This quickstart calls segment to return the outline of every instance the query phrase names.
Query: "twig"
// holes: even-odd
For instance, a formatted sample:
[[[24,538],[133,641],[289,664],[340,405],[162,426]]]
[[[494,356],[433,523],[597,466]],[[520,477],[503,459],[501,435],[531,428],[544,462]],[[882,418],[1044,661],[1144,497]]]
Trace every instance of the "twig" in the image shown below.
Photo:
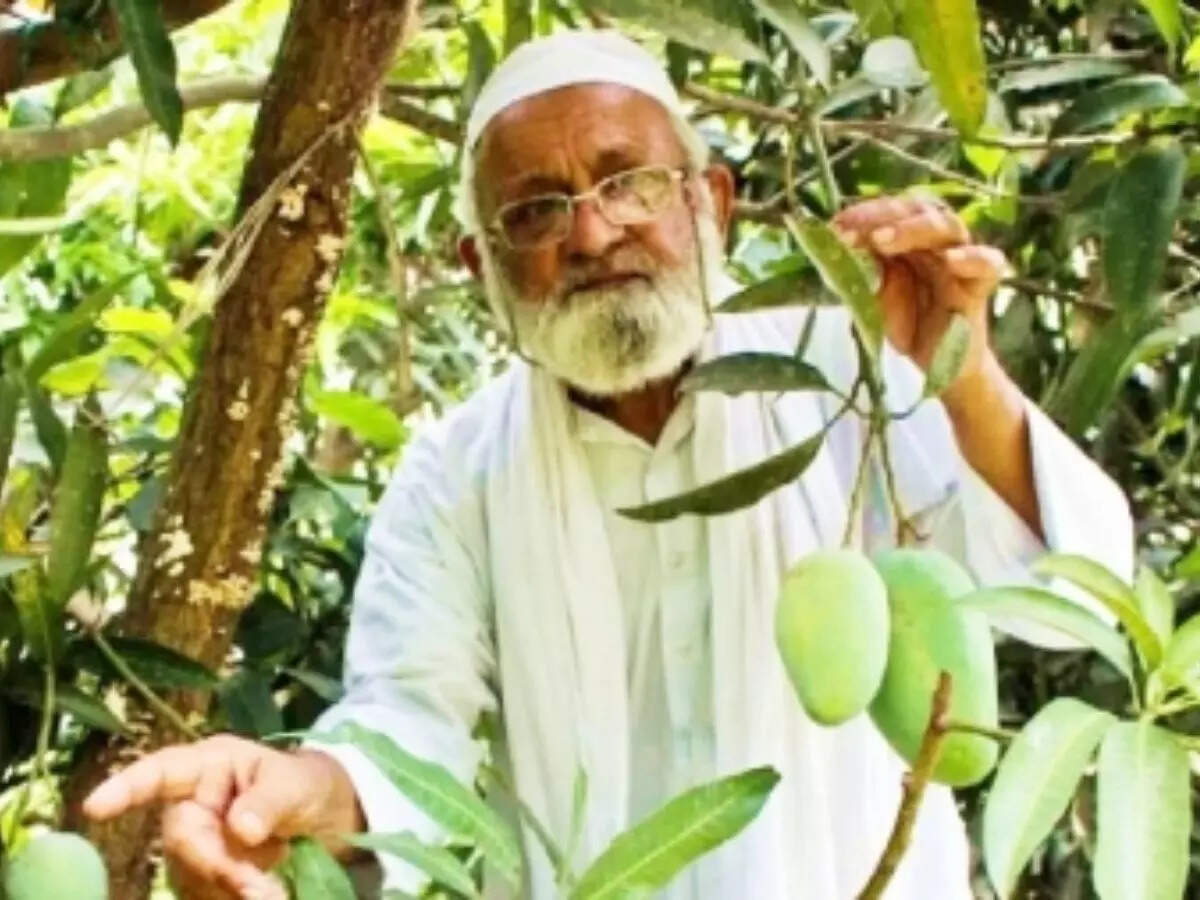
[[[460,142],[463,133],[457,123],[403,100],[402,95],[389,89],[381,93],[379,103],[380,112],[384,117],[396,120],[428,135],[449,143],[456,144]]]
[[[859,464],[852,493],[848,516],[843,535],[842,547],[850,547],[854,534],[856,521],[861,511],[865,487],[871,456],[871,449],[875,436],[872,419],[867,421],[861,448]]]
[[[1011,287],[1024,293],[1056,299],[1073,305],[1111,315],[1114,311],[1112,306],[1106,303],[1090,299],[1077,292],[1048,286],[1036,280],[1014,277],[1001,280],[1001,285]]]
[[[155,711],[181,734],[193,741],[201,739],[200,733],[186,722],[183,718],[136,675],[121,656],[115,651],[99,631],[95,630],[88,633],[102,653],[120,674],[146,702]]]
[[[945,715],[949,705],[952,688],[951,676],[943,670],[940,674],[934,695],[928,724],[918,753],[911,770],[904,779],[901,804],[889,840],[867,884],[858,896],[858,900],[878,900],[883,894],[907,849],[922,797],[936,763],[946,731]]]

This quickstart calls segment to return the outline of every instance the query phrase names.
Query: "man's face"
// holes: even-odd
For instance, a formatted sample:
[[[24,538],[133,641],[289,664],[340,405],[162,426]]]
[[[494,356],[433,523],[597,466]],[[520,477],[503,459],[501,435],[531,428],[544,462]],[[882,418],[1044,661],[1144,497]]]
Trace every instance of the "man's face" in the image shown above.
[[[492,235],[479,244],[486,285],[497,305],[510,311],[521,349],[554,374],[591,394],[623,393],[673,373],[698,346],[708,323],[702,280],[711,285],[722,255],[720,233],[707,189],[699,179],[693,178],[671,183],[669,199],[653,219],[635,224],[613,224],[591,199],[578,203],[560,240],[514,250]],[[485,227],[506,204],[555,192],[573,195],[590,189],[600,180],[625,170],[658,165],[681,171],[688,159],[666,111],[652,98],[617,85],[586,84],[562,88],[516,103],[489,124],[479,144],[476,169],[477,206]]]

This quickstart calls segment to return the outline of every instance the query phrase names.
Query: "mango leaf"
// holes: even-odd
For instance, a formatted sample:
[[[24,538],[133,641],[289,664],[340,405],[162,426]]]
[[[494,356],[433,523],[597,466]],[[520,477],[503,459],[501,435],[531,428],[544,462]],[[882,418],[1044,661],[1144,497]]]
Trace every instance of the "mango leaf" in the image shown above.
[[[61,473],[56,486],[51,514],[47,578],[48,601],[56,616],[60,615],[70,597],[81,586],[99,525],[103,499],[108,479],[108,438],[102,410],[93,395],[80,406],[65,453]]]
[[[161,4],[156,0],[112,0],[122,39],[136,71],[141,95],[148,111],[167,136],[172,146],[177,145],[182,126],[183,106],[176,81],[177,65],[175,50],[162,18]]]
[[[1182,311],[1174,315],[1163,325],[1152,330],[1139,343],[1134,354],[1136,362],[1152,362],[1184,343],[1200,336],[1200,306]]]
[[[75,357],[53,367],[41,378],[40,384],[58,394],[69,396],[79,396],[88,393],[98,384],[104,375],[108,359],[108,352],[103,349],[95,353]]]
[[[1162,658],[1162,644],[1140,611],[1137,599],[1131,588],[1103,566],[1083,556],[1070,554],[1049,554],[1036,561],[1032,568],[1035,573],[1049,577],[1061,577],[1086,590],[1113,612],[1132,639],[1149,669],[1156,669]]]
[[[16,428],[22,393],[22,385],[17,373],[10,371],[0,374],[0,495],[2,495],[9,462],[16,437]]]
[[[1145,720],[1121,723],[1109,729],[1100,748],[1098,769],[1098,831],[1093,870],[1094,885],[1101,900],[1176,900],[1184,896],[1189,862],[1189,843],[1192,815],[1188,754],[1172,734]]]
[[[1170,686],[1178,686],[1187,682],[1200,666],[1200,614],[1196,614],[1187,619],[1174,634],[1166,649],[1160,670],[1162,679]]]
[[[938,396],[955,381],[963,366],[970,348],[971,328],[965,316],[956,313],[952,317],[935,351],[926,374],[924,396],[929,397]]]
[[[463,118],[473,104],[480,89],[496,65],[496,52],[487,33],[478,21],[469,20],[463,26],[468,42],[468,70],[464,78],[460,101]],[[444,173],[434,172],[428,177],[440,184],[444,178]]]
[[[1141,345],[1157,329],[1158,317],[1148,315],[1114,316],[1088,341],[1070,366],[1062,382],[1052,394],[1047,404],[1050,412],[1073,435],[1080,436],[1100,418],[1139,358]]]
[[[54,690],[54,707],[58,712],[68,714],[87,726],[117,735],[126,731],[125,725],[101,700],[88,694],[71,684],[59,683]],[[44,690],[40,683],[7,685],[2,692],[17,702],[40,710],[44,704]]]
[[[111,66],[100,69],[90,69],[75,74],[65,80],[56,98],[54,110],[54,119],[59,119],[67,113],[91,101],[110,85],[115,74]]]
[[[829,390],[830,386],[822,373],[813,366],[792,356],[760,352],[745,352],[733,354],[708,361],[697,366],[685,376],[680,385],[680,391],[718,391],[730,395],[756,391]]]
[[[308,397],[311,408],[320,415],[348,428],[356,437],[385,451],[395,450],[404,441],[405,429],[396,413],[386,405],[364,394],[352,391],[310,391]]]
[[[33,162],[0,164],[0,219],[38,219],[62,213],[72,173],[72,159],[63,157]],[[5,274],[39,244],[41,234],[18,235],[0,235],[0,275]],[[14,103],[9,119],[9,128],[43,127],[53,124],[52,110],[27,98],[20,98]]]
[[[856,15],[862,32],[869,38],[881,38],[895,33],[898,28],[898,14],[895,3],[891,0],[850,0],[850,7]]]
[[[356,900],[357,895],[352,882],[340,863],[318,842],[310,838],[299,838],[292,842],[283,869],[293,887],[295,900]]]
[[[1177,577],[1185,579],[1192,579],[1200,577],[1200,543],[1198,543],[1185,555],[1176,561],[1173,567],[1173,574]]]
[[[216,675],[202,664],[167,647],[149,640],[108,635],[107,640],[111,647],[143,682],[151,688],[209,690],[215,688],[219,681]],[[117,678],[118,672],[93,643],[89,641],[78,644],[72,654],[72,661],[81,668]]]
[[[310,689],[319,697],[331,703],[337,702],[345,693],[342,684],[337,680],[313,671],[284,667],[282,671]]]
[[[440,765],[413,756],[382,734],[344,721],[330,731],[310,733],[307,738],[315,742],[352,744],[365,754],[404,795],[454,837],[467,839],[475,843],[488,861],[513,887],[520,883],[522,859],[516,837],[511,830],[485,802]]]
[[[12,595],[23,635],[34,658],[43,662],[52,663],[60,658],[63,639],[63,626],[61,614],[56,612],[49,601],[44,569],[39,565],[21,570],[12,576]]]
[[[1069,60],[1048,64],[1032,64],[1025,68],[1016,69],[1006,73],[997,86],[997,93],[1026,92],[1079,83],[1085,81],[1110,78],[1125,74],[1130,71],[1129,65],[1119,60],[1107,60],[1094,58]]]
[[[143,266],[121,275],[89,294],[68,315],[63,318],[43,343],[26,368],[25,377],[32,383],[36,383],[52,367],[83,352],[87,336],[95,326],[97,317],[109,302],[137,276],[145,270]]]
[[[533,3],[529,0],[504,0],[504,30],[503,51],[506,56],[522,43],[531,39],[533,32]]]
[[[905,0],[900,5],[902,30],[915,46],[921,62],[929,73],[937,94],[951,121],[964,136],[973,136],[983,122],[987,106],[987,89],[986,68],[981,39],[981,28],[975,0]]]
[[[722,302],[715,310],[720,313],[741,313],[794,305],[826,305],[837,300],[824,289],[815,269],[798,272],[789,272],[773,276],[732,295]]]
[[[754,7],[763,18],[784,35],[822,86],[828,88],[831,80],[831,56],[829,48],[814,27],[802,13],[795,0],[753,0]]]
[[[748,39],[738,23],[716,15],[714,10],[688,0],[586,0],[584,5],[587,9],[621,19],[626,19],[648,27],[675,41],[695,48],[745,61],[767,63],[768,59],[761,49]]]
[[[37,438],[48,458],[52,471],[56,475],[60,472],[68,441],[68,431],[54,409],[51,400],[44,389],[27,381],[25,387],[26,398]]]
[[[676,496],[633,507],[617,510],[621,514],[638,521],[653,522],[666,521],[688,513],[715,515],[734,511],[751,505],[776,489],[798,478],[810,465],[820,450],[824,437],[823,432],[757,464],[750,466],[724,478]]]
[[[784,219],[789,231],[819,272],[825,285],[848,306],[860,335],[870,354],[874,357],[879,353],[883,338],[883,319],[881,307],[863,260],[837,236],[829,226],[816,220],[799,221],[789,216]]]
[[[24,554],[0,553],[0,578],[5,578],[16,573],[27,569],[37,563],[41,556],[37,554]]]
[[[1039,844],[1045,840],[1065,811],[1087,766],[1103,736],[1116,720],[1112,715],[1073,698],[1062,697],[1050,700],[1025,726],[1009,746],[1001,760],[986,802],[983,819],[983,850],[989,879],[1000,897],[1011,897],[1018,877]]]
[[[1141,4],[1150,14],[1168,46],[1169,53],[1173,56],[1182,32],[1182,20],[1179,0],[1141,0]]]
[[[1156,295],[1162,278],[1168,247],[1181,197],[1186,165],[1184,154],[1178,143],[1173,141],[1148,146],[1140,150],[1120,168],[1109,192],[1104,212],[1104,239],[1103,259],[1107,293],[1114,307],[1120,312],[1147,307]]]
[[[584,873],[570,896],[572,900],[601,900],[649,893],[664,886],[693,861],[737,834],[756,817],[779,779],[778,772],[768,767],[751,770],[694,788],[675,798],[633,828],[616,837]]]
[[[1098,617],[1077,604],[1045,590],[1029,587],[983,588],[962,598],[957,603],[981,611],[1003,630],[1006,619],[1023,619],[1052,630],[1095,650],[1127,677],[1133,673],[1128,645],[1120,634]]]
[[[1141,565],[1138,570],[1133,588],[1141,613],[1164,647],[1169,645],[1174,627],[1175,611],[1175,602],[1166,585],[1148,565]]]
[[[264,674],[251,668],[244,668],[233,674],[218,687],[218,697],[232,732],[254,738],[261,738],[282,731],[284,726],[281,711],[274,701],[270,682]]]
[[[1189,101],[1186,94],[1172,82],[1163,76],[1155,74],[1140,74],[1107,84],[1079,97],[1060,115],[1051,128],[1052,136],[1088,131],[1107,125],[1127,115],[1158,109],[1187,105]]]
[[[478,898],[480,894],[469,871],[458,858],[445,849],[424,844],[411,832],[387,834],[359,834],[347,836],[346,841],[354,846],[379,853],[386,853],[408,862],[430,877],[436,885],[449,888],[469,898]]]

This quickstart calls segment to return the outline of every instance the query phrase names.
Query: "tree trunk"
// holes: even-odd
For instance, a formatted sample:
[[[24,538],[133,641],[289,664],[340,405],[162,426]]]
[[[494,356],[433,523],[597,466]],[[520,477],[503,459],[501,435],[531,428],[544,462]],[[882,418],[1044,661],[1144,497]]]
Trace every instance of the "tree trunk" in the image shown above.
[[[98,14],[95,21],[74,28],[54,22],[40,23],[28,29],[23,26],[0,30],[0,95],[16,89],[42,83],[82,69],[104,64],[123,51],[115,15],[109,3]],[[179,28],[210,14],[227,5],[231,0],[163,0],[163,18],[168,28]],[[90,33],[81,36],[80,29]],[[0,11],[5,7],[0,1]]]
[[[280,197],[242,270],[214,312],[205,359],[193,384],[173,457],[167,491],[142,553],[123,622],[125,632],[165,644],[216,669],[227,659],[237,618],[251,599],[268,512],[283,472],[283,444],[293,428],[297,388],[340,256],[358,131],[413,16],[416,0],[295,0],[260,110],[238,205],[244,213],[300,156],[320,142]],[[68,825],[86,833],[103,851],[109,866],[113,900],[146,897],[152,868],[147,852],[157,832],[157,814],[138,810],[99,827],[82,819],[77,808],[90,789],[130,755],[180,738],[158,724],[133,747],[113,741],[83,758],[67,788]],[[185,718],[203,716],[209,695],[190,693],[171,698]]]

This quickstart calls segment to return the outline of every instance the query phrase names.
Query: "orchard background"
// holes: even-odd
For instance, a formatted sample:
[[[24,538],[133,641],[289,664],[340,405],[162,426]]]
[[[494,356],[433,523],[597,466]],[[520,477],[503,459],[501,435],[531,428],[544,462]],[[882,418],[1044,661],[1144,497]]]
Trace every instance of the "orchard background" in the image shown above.
[[[993,304],[994,342],[1009,371],[1127,490],[1136,515],[1139,556],[1169,583],[1180,619],[1200,608],[1200,181],[1198,12],[1174,0],[855,0],[848,5],[797,0],[522,0],[417,4],[412,0],[0,0],[0,565],[0,837],[11,846],[38,821],[80,829],[104,850],[116,898],[144,896],[161,877],[150,845],[155,822],[135,814],[101,829],[80,820],[78,801],[110,766],[164,742],[219,729],[258,737],[306,727],[338,695],[342,646],[366,522],[409,433],[504,368],[507,351],[478,289],[458,262],[455,208],[459,132],[476,90],[496,62],[527,38],[567,27],[618,26],[658,50],[706,138],[737,176],[738,215],[729,243],[731,271],[747,285],[765,282],[802,296],[818,277],[781,222],[789,208],[827,219],[841,203],[886,192],[922,190],[949,200],[980,238],[1003,248],[1014,267]],[[1070,694],[1109,708],[1125,687],[1092,653],[1044,653],[1011,641],[1000,645],[1002,723],[1018,726],[1052,697]],[[1085,777],[1067,815],[1021,884],[1019,897],[1089,898],[1095,793]],[[974,836],[988,782],[960,796]],[[1119,198],[1109,188],[1135,157],[1146,169]],[[1195,710],[1171,723],[1183,733],[1200,733]],[[1195,839],[1191,890],[1200,891]],[[85,465],[70,449],[91,446]]]

